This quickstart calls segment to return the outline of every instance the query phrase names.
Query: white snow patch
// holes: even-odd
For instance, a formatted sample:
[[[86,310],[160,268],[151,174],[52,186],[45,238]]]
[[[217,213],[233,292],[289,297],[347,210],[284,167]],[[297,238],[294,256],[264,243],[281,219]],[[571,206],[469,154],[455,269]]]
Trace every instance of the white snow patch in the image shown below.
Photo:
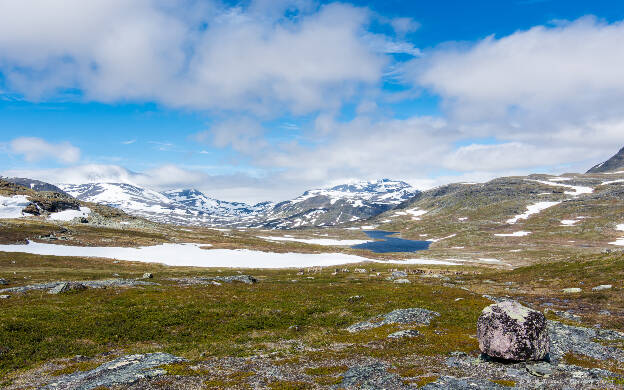
[[[366,226],[361,226],[361,230],[373,230],[377,228],[379,226],[377,225],[368,225]]]
[[[299,242],[311,244],[330,246],[349,246],[363,244],[371,241],[366,240],[346,240],[324,239],[310,239],[296,238],[284,236],[285,237],[265,236],[257,236],[257,237],[265,240],[274,241],[284,241]]]
[[[452,238],[456,236],[456,234],[452,234],[450,235],[445,237],[439,238],[430,239],[427,241],[434,242],[438,242],[447,239]]]
[[[152,262],[173,266],[216,267],[227,268],[298,268],[318,266],[330,266],[366,262],[401,264],[413,264],[460,265],[450,261],[423,259],[410,259],[402,261],[391,261],[375,260],[353,255],[337,253],[322,253],[318,254],[298,253],[278,253],[264,252],[241,249],[200,249],[211,245],[190,243],[184,244],[164,244],[152,246],[135,248],[107,247],[89,247],[69,246],[30,242],[28,244],[14,245],[0,245],[0,251],[26,253],[41,255],[106,258],[129,261]]]
[[[617,179],[619,180],[614,180],[602,182],[601,185],[607,185],[617,183],[624,183],[624,179]]]
[[[565,194],[574,196],[578,196],[582,194],[586,194],[593,193],[594,189],[590,187],[578,186],[571,185],[567,184],[557,183],[550,181],[537,180],[529,179],[524,180],[536,182],[543,184],[552,186],[561,187],[571,188],[573,191],[564,191]]]
[[[413,208],[415,209],[406,210],[405,212],[408,214],[412,215],[412,220],[421,220],[420,216],[421,216],[427,213],[428,211],[417,208]]]
[[[562,202],[539,202],[528,206],[526,212],[508,220],[506,222],[510,224],[515,224],[518,220],[523,219],[528,219],[531,215],[539,213],[544,210],[553,206],[557,205]]]
[[[0,219],[20,218],[24,216],[22,211],[30,202],[25,195],[13,195],[15,196],[8,197],[0,196]]]
[[[501,261],[497,259],[491,258],[479,258],[478,260],[482,262],[491,263],[500,263]]]
[[[580,221],[576,219],[574,220],[562,220],[561,223],[562,226],[573,226]]]
[[[517,231],[517,232],[506,234],[494,234],[495,236],[502,237],[523,237],[528,235],[532,233],[531,232],[525,231]]]
[[[620,224],[616,225],[616,230],[623,231],[624,231],[624,224]]]
[[[80,210],[71,210],[71,209],[58,212],[50,214],[49,219],[59,221],[71,221],[76,218],[87,217],[92,211],[87,207],[80,207]]]
[[[464,221],[468,220],[468,217],[459,217],[458,220],[463,222]]]
[[[549,181],[556,182],[568,181],[572,179],[571,178],[565,177],[558,177],[554,178],[550,178]]]
[[[608,244],[620,246],[624,246],[624,238],[620,238],[613,242],[611,242]]]

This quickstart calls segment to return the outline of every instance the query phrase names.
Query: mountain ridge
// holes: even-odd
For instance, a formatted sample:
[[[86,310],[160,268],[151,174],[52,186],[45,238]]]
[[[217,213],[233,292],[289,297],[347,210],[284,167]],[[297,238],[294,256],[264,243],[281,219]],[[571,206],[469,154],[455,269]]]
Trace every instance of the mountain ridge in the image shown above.
[[[277,203],[263,202],[252,205],[245,203],[219,200],[208,196],[196,189],[178,189],[159,192],[143,187],[126,183],[106,183],[58,184],[59,188],[80,200],[97,203],[119,208],[128,213],[157,222],[207,226],[254,227],[262,228],[283,229],[302,227],[331,226],[370,218],[392,208],[419,193],[407,183],[388,179],[382,179],[374,181],[363,181],[338,185],[330,188],[308,190],[296,198]]]
[[[596,165],[587,171],[588,174],[593,173],[602,173],[613,172],[619,169],[624,171],[624,147],[622,147],[616,154],[609,159],[601,163]]]

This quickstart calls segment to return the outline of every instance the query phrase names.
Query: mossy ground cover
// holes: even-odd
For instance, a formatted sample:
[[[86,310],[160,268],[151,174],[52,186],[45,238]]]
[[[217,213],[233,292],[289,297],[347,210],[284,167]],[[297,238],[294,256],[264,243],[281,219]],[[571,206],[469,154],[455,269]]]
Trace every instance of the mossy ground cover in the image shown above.
[[[180,355],[192,360],[202,357],[245,356],[261,353],[276,353],[280,359],[302,358],[322,362],[357,355],[387,358],[408,354],[442,354],[455,350],[473,351],[477,345],[472,336],[479,312],[488,301],[460,289],[417,283],[397,285],[383,279],[354,273],[331,274],[333,269],[301,276],[294,270],[271,271],[261,270],[249,272],[261,281],[253,285],[232,283],[219,286],[180,286],[166,279],[170,277],[234,274],[234,271],[166,267],[158,265],[97,260],[1,253],[0,258],[1,275],[24,283],[69,279],[96,279],[108,277],[115,273],[123,277],[138,277],[144,272],[153,272],[158,286],[121,289],[91,289],[81,292],[51,295],[44,291],[16,294],[0,302],[3,320],[0,324],[1,375],[6,376],[17,371],[34,367],[46,361],[78,355],[92,356],[112,350],[122,350],[128,353],[163,351]],[[404,342],[388,341],[385,336],[402,327],[388,326],[353,334],[343,330],[349,325],[396,309],[420,306],[443,314],[430,325],[421,329],[422,337]],[[333,369],[318,368],[310,374],[322,377],[333,376]],[[349,302],[352,295],[364,296],[359,302]],[[306,345],[307,349],[292,348],[296,344]],[[345,348],[337,349],[331,347],[341,344]]]

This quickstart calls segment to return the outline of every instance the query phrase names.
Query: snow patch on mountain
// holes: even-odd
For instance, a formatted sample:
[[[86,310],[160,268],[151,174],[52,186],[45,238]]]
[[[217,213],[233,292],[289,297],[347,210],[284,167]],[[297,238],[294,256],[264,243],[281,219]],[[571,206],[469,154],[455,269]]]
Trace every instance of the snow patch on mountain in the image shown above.
[[[22,211],[30,202],[25,195],[15,195],[10,197],[0,196],[0,219],[7,219],[20,218],[24,216]]]
[[[528,206],[526,212],[522,214],[517,215],[509,220],[505,221],[510,224],[514,224],[518,222],[518,221],[522,219],[526,220],[532,215],[537,214],[546,209],[557,205],[562,202],[539,202]]]

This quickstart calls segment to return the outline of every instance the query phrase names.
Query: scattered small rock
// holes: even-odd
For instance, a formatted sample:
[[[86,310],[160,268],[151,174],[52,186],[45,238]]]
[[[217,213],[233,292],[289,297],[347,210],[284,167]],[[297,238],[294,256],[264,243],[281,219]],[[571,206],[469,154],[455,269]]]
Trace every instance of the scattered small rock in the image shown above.
[[[147,272],[143,274],[142,279],[151,279],[153,278],[153,274]]]
[[[367,270],[366,269],[356,268],[354,270],[355,273],[367,273]]]
[[[477,327],[477,335],[481,351],[485,354],[495,358],[514,361],[539,360],[546,358],[550,350],[550,346],[545,317],[542,313],[524,306],[514,301],[506,301],[490,305],[483,310],[478,320]]]
[[[354,303],[359,301],[363,299],[363,296],[357,295],[347,298],[349,303]]]
[[[10,297],[10,295],[0,295],[0,299],[9,299]]]
[[[612,288],[612,285],[600,285],[598,286],[594,287],[593,286],[592,291],[599,291],[608,290]]]
[[[9,284],[8,280],[1,278],[0,279],[0,285],[7,285]]]
[[[411,283],[409,279],[397,279],[393,281],[395,282],[393,283],[402,284],[409,284]]]
[[[411,338],[419,336],[421,334],[416,330],[401,330],[403,331],[398,331],[391,334],[386,337],[396,339],[405,338]]]
[[[527,372],[528,372],[532,375],[539,377],[549,377],[552,375],[553,371],[551,364],[550,364],[546,362],[540,362],[542,363],[530,364],[526,366]]]
[[[391,275],[392,278],[404,278],[408,276],[406,272],[400,271],[393,271]]]

